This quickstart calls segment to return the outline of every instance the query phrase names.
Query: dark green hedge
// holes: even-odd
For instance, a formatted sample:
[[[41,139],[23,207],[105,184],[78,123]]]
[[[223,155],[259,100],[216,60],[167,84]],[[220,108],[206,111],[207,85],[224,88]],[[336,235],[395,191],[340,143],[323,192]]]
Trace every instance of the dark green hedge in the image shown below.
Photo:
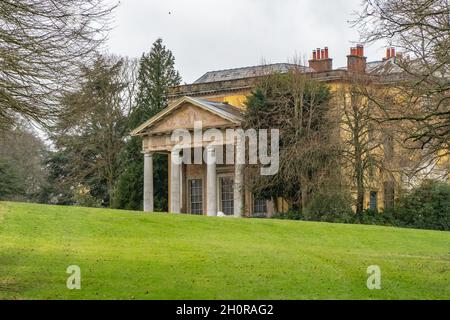
[[[360,214],[355,214],[350,210],[351,205],[348,195],[338,194],[319,194],[313,200],[307,212],[291,211],[287,213],[277,215],[273,218],[295,220],[358,224],[365,224],[391,226],[403,227],[420,229],[441,230],[450,231],[450,184],[444,182],[434,181],[426,181],[420,186],[405,194],[398,199],[394,209],[382,212],[367,210]]]

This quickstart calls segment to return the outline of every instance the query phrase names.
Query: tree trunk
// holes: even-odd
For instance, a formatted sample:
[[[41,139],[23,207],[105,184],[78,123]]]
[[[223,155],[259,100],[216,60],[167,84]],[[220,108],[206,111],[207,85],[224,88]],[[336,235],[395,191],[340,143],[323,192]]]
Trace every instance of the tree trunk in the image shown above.
[[[362,214],[364,209],[364,188],[358,185],[357,190],[357,196],[356,213],[358,214]]]
[[[364,183],[364,175],[363,166],[360,154],[358,154],[356,158],[355,166],[356,172],[356,184],[357,194],[356,209],[356,213],[358,214],[362,214],[364,209],[364,196],[365,192]]]

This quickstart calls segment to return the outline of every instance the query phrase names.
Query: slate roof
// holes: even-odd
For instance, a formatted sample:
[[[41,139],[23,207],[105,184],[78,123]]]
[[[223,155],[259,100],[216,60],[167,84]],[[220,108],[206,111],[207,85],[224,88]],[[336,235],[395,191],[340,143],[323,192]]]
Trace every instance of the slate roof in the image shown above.
[[[300,65],[285,63],[279,63],[273,64],[246,67],[208,72],[194,82],[194,84],[215,82],[248,78],[269,75],[275,73],[286,73],[292,70],[300,70],[303,72],[314,72],[311,68]]]
[[[367,62],[366,67],[366,74],[382,75],[386,75],[391,74],[398,73],[402,72],[402,70],[395,62],[395,58],[390,58],[392,59],[385,60],[373,61]],[[337,70],[347,70],[347,67],[342,67]]]
[[[369,62],[367,65],[367,72],[371,74],[385,75],[390,74],[399,73],[403,71],[395,62],[395,58],[389,58],[391,59],[381,61]]]
[[[200,84],[216,82],[233,80],[249,78],[268,75],[275,73],[286,73],[292,70],[299,70],[306,73],[311,72],[316,72],[311,68],[301,65],[286,63],[277,63],[275,64],[271,64],[230,69],[207,72],[193,83],[196,84]],[[401,72],[401,70],[395,63],[395,57],[387,60],[367,62],[367,67],[366,72],[369,74],[391,74]],[[347,67],[341,67],[336,70],[347,70]]]

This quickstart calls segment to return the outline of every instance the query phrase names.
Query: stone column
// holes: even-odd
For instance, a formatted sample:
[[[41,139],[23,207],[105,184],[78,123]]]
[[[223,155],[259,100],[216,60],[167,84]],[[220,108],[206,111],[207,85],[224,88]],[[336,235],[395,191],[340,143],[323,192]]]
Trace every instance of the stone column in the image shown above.
[[[170,198],[171,204],[170,208],[171,212],[176,214],[181,213],[181,194],[180,190],[181,186],[181,163],[180,150],[172,150],[171,155],[171,185],[170,192],[171,190]]]
[[[235,167],[234,192],[234,217],[242,217],[244,213],[244,180],[245,158],[245,136],[241,134],[236,138],[235,149]]]
[[[243,216],[244,208],[244,171],[245,165],[243,164],[235,163],[235,170],[234,187],[233,192],[234,190],[234,216],[237,217],[241,217]]]
[[[217,208],[217,195],[216,176],[217,178],[216,169],[216,163],[215,148],[209,145],[206,150],[207,172],[207,216],[217,216],[218,213]]]
[[[154,210],[154,201],[153,178],[153,155],[149,153],[145,153],[144,156],[144,200],[144,212],[153,212]]]
[[[268,208],[267,217],[269,218],[273,217],[277,212],[276,213],[275,206],[275,199],[272,197],[269,201],[268,199],[267,210]]]

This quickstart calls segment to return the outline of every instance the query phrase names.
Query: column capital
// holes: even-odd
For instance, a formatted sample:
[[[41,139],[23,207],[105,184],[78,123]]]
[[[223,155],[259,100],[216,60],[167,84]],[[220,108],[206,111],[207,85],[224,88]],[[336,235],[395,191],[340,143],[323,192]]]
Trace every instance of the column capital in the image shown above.
[[[205,161],[207,165],[216,164],[216,147],[213,145],[209,145],[205,148],[206,150],[206,157]]]
[[[170,158],[172,163],[176,165],[181,165],[183,162],[183,158],[181,154],[181,149],[172,149],[171,152],[171,156]]]

